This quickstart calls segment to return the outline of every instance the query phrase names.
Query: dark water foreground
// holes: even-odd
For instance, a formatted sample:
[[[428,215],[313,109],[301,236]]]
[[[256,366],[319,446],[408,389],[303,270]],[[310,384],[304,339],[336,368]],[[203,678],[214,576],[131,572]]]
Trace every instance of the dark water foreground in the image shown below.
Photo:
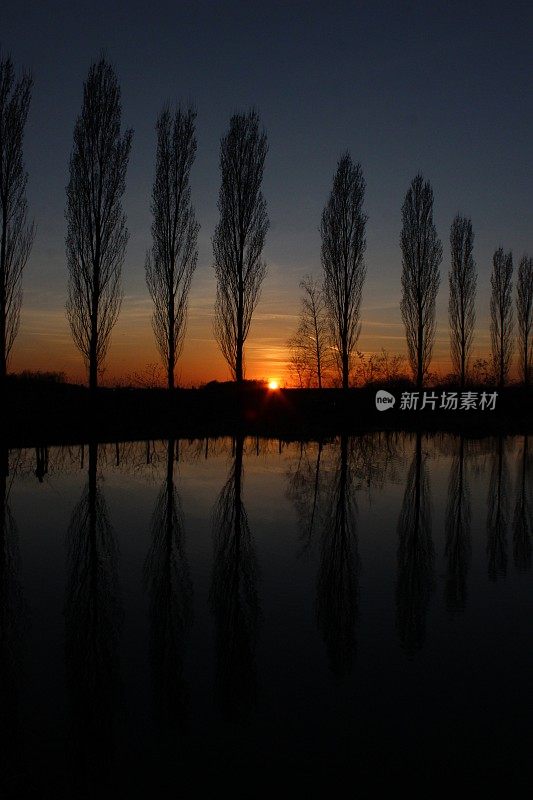
[[[527,436],[467,438],[462,435],[378,432],[301,445],[256,438],[173,440],[4,450],[2,454],[0,580],[0,770],[3,796],[104,797],[139,792],[146,797],[185,797],[214,795],[226,788],[240,797],[285,792],[309,797],[309,786],[335,797],[348,780],[351,793],[367,796],[392,781],[394,791],[419,789],[428,797],[443,787],[476,792],[482,785],[529,788],[531,776],[533,686],[532,619],[533,440]]]

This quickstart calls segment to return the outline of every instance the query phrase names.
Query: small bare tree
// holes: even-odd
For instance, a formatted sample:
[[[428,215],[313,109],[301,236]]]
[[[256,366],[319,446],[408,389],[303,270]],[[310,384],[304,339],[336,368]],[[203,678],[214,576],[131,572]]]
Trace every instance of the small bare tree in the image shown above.
[[[519,360],[520,376],[525,386],[529,386],[530,382],[533,353],[532,333],[533,323],[533,258],[524,255],[520,261],[518,273],[516,306],[517,310]]]
[[[33,223],[28,223],[26,191],[27,177],[23,157],[23,137],[31,98],[32,78],[27,72],[16,81],[14,66],[10,57],[0,58],[0,382],[6,378],[9,355],[18,331],[22,298],[22,274],[31,250],[34,234]]]
[[[175,366],[182,347],[186,327],[188,298],[193,273],[197,263],[197,239],[199,227],[191,201],[190,174],[196,151],[195,124],[196,112],[191,106],[185,110],[179,107],[173,114],[167,104],[160,114],[156,125],[157,135],[156,171],[152,194],[151,210],[153,215],[152,231],[153,245],[146,258],[146,278],[149,291],[154,304],[152,323],[156,341],[167,375],[168,389],[173,390]]]
[[[464,388],[468,372],[475,320],[475,304],[477,277],[475,264],[473,256],[473,245],[474,237],[471,220],[458,214],[453,220],[450,233],[451,267],[449,274],[449,285],[450,289],[449,304],[449,314],[451,349],[452,367],[459,378],[461,388]]]
[[[288,342],[291,355],[291,364],[296,372],[296,365],[303,367],[303,371],[308,375],[307,385],[322,388],[325,374],[330,366],[330,349],[327,310],[321,286],[313,276],[307,276],[300,282],[300,287],[303,291],[299,324],[296,333]]]
[[[295,382],[299,388],[310,388],[311,384],[311,374],[309,364],[306,358],[306,354],[301,347],[301,341],[296,333],[295,336],[290,338],[287,342],[287,346],[289,350],[288,368],[291,381]]]
[[[214,265],[217,281],[214,327],[214,335],[235,380],[240,384],[244,379],[244,345],[249,332],[253,313],[259,300],[261,285],[266,273],[266,265],[261,257],[269,222],[264,198],[261,189],[265,159],[268,149],[266,133],[259,130],[259,117],[255,109],[244,113],[235,114],[231,117],[229,130],[221,141],[220,160],[221,182],[218,204],[220,216],[213,238]]]
[[[121,135],[121,113],[120,90],[113,67],[102,58],[91,65],[84,88],[82,111],[75,124],[73,148],[70,160],[70,178],[67,188],[67,225],[66,248],[69,277],[69,291],[67,303],[67,314],[74,341],[88,365],[90,389],[95,390],[98,384],[98,374],[102,367],[109,343],[111,331],[117,319],[122,299],[121,272],[128,235],[121,203],[133,132],[129,130]]]
[[[500,388],[504,386],[508,376],[512,357],[513,318],[512,299],[512,275],[513,269],[512,252],[506,253],[501,247],[495,251],[493,258],[493,269],[491,277],[491,291],[490,304],[491,322],[490,326],[492,366],[494,375]]]
[[[349,385],[352,356],[361,330],[360,313],[363,286],[366,273],[364,254],[366,249],[365,228],[367,216],[362,209],[366,185],[360,164],[353,164],[350,154],[346,152],[340,158],[333,181],[332,191],[323,212],[320,229],[322,241],[321,256],[324,273],[324,294],[330,322],[332,340],[336,350],[343,389],[347,389]]]
[[[402,292],[401,309],[406,335],[409,362],[418,388],[422,387],[424,379],[429,370],[435,334],[435,304],[440,281],[439,268],[442,258],[442,247],[433,222],[433,191],[431,185],[419,174],[414,178],[406,195],[402,210],[403,227],[401,233],[402,265]]]
[[[372,382],[379,381],[393,382],[406,378],[404,370],[406,360],[404,355],[398,354],[391,354],[385,348],[381,348],[381,352],[368,354],[358,350],[356,352],[357,359],[356,363],[355,374],[358,385],[367,385]]]

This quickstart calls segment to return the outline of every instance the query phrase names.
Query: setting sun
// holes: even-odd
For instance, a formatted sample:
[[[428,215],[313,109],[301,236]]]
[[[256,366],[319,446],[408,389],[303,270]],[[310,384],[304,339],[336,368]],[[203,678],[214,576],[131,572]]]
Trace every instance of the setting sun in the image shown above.
[[[270,379],[268,383],[268,388],[271,390],[277,390],[279,387],[279,383],[277,380],[273,379]]]

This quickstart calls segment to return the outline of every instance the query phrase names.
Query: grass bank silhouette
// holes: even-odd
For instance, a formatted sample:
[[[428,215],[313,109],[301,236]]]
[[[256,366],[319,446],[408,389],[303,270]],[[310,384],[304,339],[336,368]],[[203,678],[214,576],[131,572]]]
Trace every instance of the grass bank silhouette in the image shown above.
[[[213,382],[201,388],[168,390],[151,388],[99,388],[95,393],[83,386],[64,382],[57,376],[9,376],[4,393],[6,401],[2,437],[9,447],[81,442],[91,440],[108,441],[168,438],[192,438],[245,434],[292,440],[322,439],[340,434],[377,430],[418,430],[460,432],[468,435],[533,433],[533,392],[516,385],[498,391],[495,409],[445,410],[439,408],[441,393],[458,389],[441,385],[424,391],[434,392],[438,399],[435,405],[420,409],[420,400],[416,409],[401,409],[402,393],[416,391],[412,383],[405,380],[350,389],[270,389],[263,383],[247,382],[242,384]],[[385,389],[395,396],[395,405],[385,411],[377,410],[375,401],[377,389]],[[495,391],[487,386],[471,387],[467,391],[482,393]]]

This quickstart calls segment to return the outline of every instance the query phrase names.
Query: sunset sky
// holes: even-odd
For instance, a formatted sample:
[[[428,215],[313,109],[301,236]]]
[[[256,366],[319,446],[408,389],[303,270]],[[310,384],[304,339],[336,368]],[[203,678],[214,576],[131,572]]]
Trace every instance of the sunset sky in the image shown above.
[[[123,125],[135,129],[124,203],[130,235],[123,271],[124,302],[108,354],[105,383],[125,378],[157,360],[150,321],[151,305],[144,278],[144,257],[151,240],[149,202],[154,169],[156,117],[165,99],[192,99],[197,107],[197,158],[192,171],[192,196],[200,225],[198,266],[192,284],[187,338],[176,376],[185,385],[230,377],[211,334],[215,291],[211,238],[217,219],[219,142],[232,112],[255,105],[270,139],[263,186],[271,223],[264,254],[269,269],[246,348],[247,377],[287,380],[285,343],[297,324],[301,278],[307,273],[320,275],[319,221],[339,155],[347,149],[362,166],[367,184],[367,279],[364,290],[360,350],[406,353],[399,306],[401,259],[399,241],[402,202],[411,179],[420,170],[435,188],[435,223],[444,247],[434,367],[444,371],[449,367],[447,317],[450,222],[458,211],[472,217],[479,277],[474,357],[488,355],[489,280],[493,250],[500,245],[513,251],[516,267],[523,252],[533,253],[533,96],[531,91],[533,10],[529,3],[335,2],[290,1],[282,2],[122,2],[16,3],[9,0],[1,5],[0,44],[18,66],[32,69],[35,84],[25,144],[30,212],[36,223],[36,239],[24,279],[24,301],[20,332],[12,353],[10,369],[63,370],[72,381],[85,379],[84,363],[73,345],[64,311],[67,284],[64,207],[74,121],[81,107],[82,86],[91,62],[103,50],[115,66],[122,89]]]

